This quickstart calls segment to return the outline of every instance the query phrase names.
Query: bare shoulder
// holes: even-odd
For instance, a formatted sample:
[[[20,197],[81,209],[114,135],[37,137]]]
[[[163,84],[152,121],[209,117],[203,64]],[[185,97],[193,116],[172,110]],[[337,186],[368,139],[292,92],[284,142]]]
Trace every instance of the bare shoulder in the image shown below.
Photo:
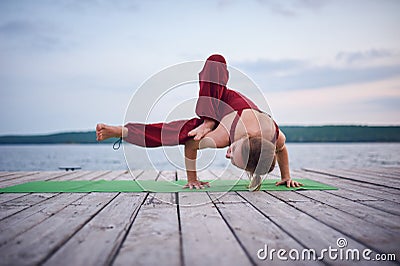
[[[279,134],[276,144],[276,148],[278,151],[282,149],[284,146],[286,141],[286,137],[284,133],[280,130],[279,129]]]

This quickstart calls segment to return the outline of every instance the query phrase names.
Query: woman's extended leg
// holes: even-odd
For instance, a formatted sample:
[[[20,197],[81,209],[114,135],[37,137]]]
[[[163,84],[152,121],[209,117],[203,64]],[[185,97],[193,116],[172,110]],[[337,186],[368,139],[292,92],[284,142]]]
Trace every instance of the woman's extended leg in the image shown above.
[[[126,141],[132,144],[144,147],[175,146],[173,145],[185,144],[185,142],[192,138],[189,134],[190,131],[202,124],[203,120],[198,118],[194,118],[189,120],[180,120],[167,123],[156,123],[152,124],[134,123],[129,123],[124,126],[111,126],[103,124],[97,124],[96,131],[97,140],[100,141],[113,137],[117,138],[122,137]]]
[[[129,123],[124,126],[128,129],[128,134],[124,138],[124,140],[130,143],[141,146],[146,147],[172,146],[176,145],[183,144],[191,138],[188,134],[191,130],[199,126],[204,120],[198,118],[194,118],[189,120],[181,120],[164,123],[145,124],[137,123]]]

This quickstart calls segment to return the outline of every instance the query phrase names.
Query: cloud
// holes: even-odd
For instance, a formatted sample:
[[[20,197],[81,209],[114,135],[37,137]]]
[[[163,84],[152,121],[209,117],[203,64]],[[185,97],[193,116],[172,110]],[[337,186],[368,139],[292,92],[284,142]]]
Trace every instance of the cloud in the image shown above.
[[[325,87],[383,80],[389,78],[400,75],[400,64],[364,67],[358,66],[346,66],[342,67],[326,66],[316,66],[309,62],[300,60],[283,60],[279,61],[263,60],[252,62],[241,62],[236,65],[253,79],[261,87],[263,91],[280,91],[289,90],[312,89],[316,89]]]
[[[339,52],[336,57],[337,60],[342,61],[343,61],[350,64],[362,61],[372,60],[385,58],[389,58],[395,56],[399,56],[399,52],[387,49],[371,49],[366,51],[346,52]]]
[[[301,12],[306,11],[317,11],[323,8],[329,2],[326,0],[288,0],[284,1],[276,0],[254,0],[254,2],[258,3],[260,7],[268,10],[272,13],[278,15],[286,17],[294,17],[299,16]],[[221,9],[225,9],[232,6],[236,5],[241,1],[229,0],[219,0],[217,3],[217,7]],[[251,4],[250,2],[246,4]]]
[[[363,124],[376,125],[400,124],[398,109],[400,98],[400,92],[399,87],[400,77],[386,80],[356,84],[335,86],[323,88],[318,90],[312,89],[306,89],[293,91],[271,92],[264,93],[266,98],[270,104],[274,116],[280,123],[293,125],[300,124]]]
[[[137,12],[140,8],[140,1],[125,0],[103,1],[102,0],[98,1],[91,1],[74,0],[70,1],[59,1],[54,3],[61,8],[65,8],[68,10],[75,12],[84,13],[89,12],[93,12],[93,10],[103,10],[108,12],[112,11],[125,12]]]
[[[31,32],[35,30],[35,26],[31,23],[27,21],[10,21],[0,25],[0,34],[7,35],[15,35],[26,34]]]
[[[287,17],[293,17],[299,15],[300,12],[309,10],[316,11],[320,9],[326,5],[328,1],[320,0],[291,0],[287,1],[271,0],[257,0],[261,5],[265,6],[273,13]]]
[[[397,95],[393,95],[389,97],[390,96],[374,97],[376,98],[366,100],[365,103],[366,104],[372,108],[382,110],[382,109],[386,110],[390,110],[398,112],[400,104],[400,93]]]
[[[307,64],[305,61],[293,59],[284,59],[282,60],[260,60],[249,62],[238,62],[237,66],[238,65],[245,70],[257,73],[261,72],[270,76],[278,73],[285,72],[295,71],[303,68],[307,66]]]
[[[23,0],[16,1],[12,0],[2,0],[0,3],[0,13],[6,14],[12,12],[17,13],[15,14],[28,13],[34,16],[44,12],[48,13],[50,11],[59,14],[67,12],[71,12],[75,14],[84,13],[88,13],[92,14],[100,10],[108,13],[113,11],[124,12],[136,12],[140,9],[141,1],[129,0],[115,0],[111,1],[103,0],[58,0],[60,1],[39,0],[35,1]]]
[[[62,33],[62,29],[56,28],[53,24],[46,22],[23,20],[11,20],[0,25],[0,38],[3,48],[13,49],[34,49],[40,51],[46,51],[67,47],[60,37],[58,35]]]

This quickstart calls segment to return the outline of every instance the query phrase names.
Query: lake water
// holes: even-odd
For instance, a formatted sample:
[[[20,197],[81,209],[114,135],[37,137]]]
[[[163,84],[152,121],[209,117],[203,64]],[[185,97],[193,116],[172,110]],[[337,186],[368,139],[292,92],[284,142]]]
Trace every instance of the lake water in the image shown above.
[[[119,170],[128,169],[123,149],[114,152],[111,145],[99,144],[91,145],[0,145],[0,171],[35,171],[58,170],[58,166],[80,166],[84,170]],[[287,143],[289,152],[291,169],[299,169],[304,167],[325,168],[340,168],[344,169],[355,168],[364,168],[394,166],[400,166],[400,143]],[[182,152],[182,147],[180,147],[180,153],[171,155],[174,157],[171,164],[171,156],[162,149],[147,149],[146,153],[150,158],[155,168],[161,170],[169,170],[178,168],[183,165]],[[230,162],[224,157],[226,148],[213,153],[212,159],[206,167],[215,168],[225,167]],[[129,156],[129,166],[133,169],[150,169],[151,165],[146,164],[143,155],[134,153]],[[179,167],[175,161],[179,162]]]

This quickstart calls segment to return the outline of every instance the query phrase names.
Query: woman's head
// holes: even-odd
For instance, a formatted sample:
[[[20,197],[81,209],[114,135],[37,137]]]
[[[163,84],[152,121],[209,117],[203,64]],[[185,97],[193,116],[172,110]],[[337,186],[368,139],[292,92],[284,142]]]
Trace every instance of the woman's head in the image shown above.
[[[267,140],[260,137],[246,137],[248,138],[243,138],[233,143],[228,149],[226,157],[231,159],[232,163],[236,166],[247,171],[252,175],[263,175],[271,171],[272,171],[276,159],[275,154],[275,145],[271,142]]]

